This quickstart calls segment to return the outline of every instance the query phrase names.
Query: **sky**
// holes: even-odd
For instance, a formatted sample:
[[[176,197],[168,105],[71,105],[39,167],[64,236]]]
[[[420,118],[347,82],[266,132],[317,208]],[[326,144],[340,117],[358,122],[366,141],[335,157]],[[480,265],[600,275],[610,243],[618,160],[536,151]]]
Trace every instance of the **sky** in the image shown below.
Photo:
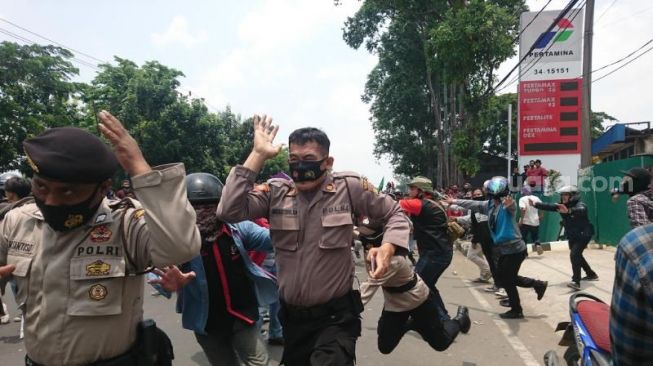
[[[335,171],[351,170],[365,175],[373,182],[392,179],[392,168],[386,159],[376,160],[372,153],[374,141],[368,106],[360,100],[367,75],[376,63],[376,57],[363,49],[355,50],[348,47],[341,38],[344,21],[355,13],[362,2],[355,0],[344,0],[342,6],[334,6],[332,0],[164,1],[134,1],[116,0],[109,2],[61,0],[57,1],[33,0],[14,1],[0,0],[0,17],[38,34],[99,59],[109,61],[116,55],[140,63],[153,59],[183,72],[182,90],[204,98],[211,110],[222,110],[227,106],[245,118],[257,113],[271,115],[280,128],[277,140],[285,143],[290,132],[299,127],[314,126],[323,129],[331,138],[331,155],[335,157]],[[653,13],[653,4],[639,0],[597,0],[595,14],[594,68],[607,64],[631,52],[653,36],[653,22],[647,21]],[[648,68],[653,56],[648,54],[613,75],[593,84],[593,110],[606,112],[625,122],[650,120],[651,105],[647,90],[652,79]],[[0,20],[0,28],[40,43],[48,42]],[[95,75],[95,69],[76,63],[80,70],[79,80],[90,81]],[[497,72],[501,78],[516,62],[515,58],[505,62]],[[546,0],[527,0],[530,9],[539,10]],[[562,9],[567,1],[554,0],[546,10]],[[0,33],[0,40],[17,41],[11,37]],[[94,63],[98,62],[79,54],[77,58]],[[517,91],[515,84],[503,92]]]

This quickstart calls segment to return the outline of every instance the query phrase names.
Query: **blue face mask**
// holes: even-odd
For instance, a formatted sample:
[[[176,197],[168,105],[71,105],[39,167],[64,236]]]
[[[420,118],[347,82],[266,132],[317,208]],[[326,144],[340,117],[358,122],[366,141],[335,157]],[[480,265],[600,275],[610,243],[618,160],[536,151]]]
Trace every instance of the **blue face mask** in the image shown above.
[[[326,159],[326,158],[316,161],[301,161],[293,162],[289,163],[290,174],[294,182],[301,182],[314,181],[321,177],[326,171],[320,168],[322,164]]]

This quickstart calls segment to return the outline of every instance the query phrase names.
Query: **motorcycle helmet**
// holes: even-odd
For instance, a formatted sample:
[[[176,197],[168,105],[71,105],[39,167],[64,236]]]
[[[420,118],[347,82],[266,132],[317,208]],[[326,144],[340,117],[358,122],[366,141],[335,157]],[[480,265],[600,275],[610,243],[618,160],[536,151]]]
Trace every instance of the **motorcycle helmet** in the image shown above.
[[[490,179],[487,185],[487,194],[498,198],[507,196],[510,193],[509,188],[509,183],[507,178],[500,176],[495,176]]]
[[[223,187],[223,183],[214,175],[207,173],[193,173],[186,176],[187,196],[191,203],[207,203],[218,202],[221,197]]]

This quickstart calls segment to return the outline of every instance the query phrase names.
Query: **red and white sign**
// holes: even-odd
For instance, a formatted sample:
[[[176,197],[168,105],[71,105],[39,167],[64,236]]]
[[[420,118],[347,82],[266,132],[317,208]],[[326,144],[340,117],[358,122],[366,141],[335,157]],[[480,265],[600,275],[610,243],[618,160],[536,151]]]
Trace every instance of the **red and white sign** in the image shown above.
[[[580,131],[581,125],[581,109],[582,79],[545,80],[522,81],[519,85],[519,155],[580,154],[581,135]]]

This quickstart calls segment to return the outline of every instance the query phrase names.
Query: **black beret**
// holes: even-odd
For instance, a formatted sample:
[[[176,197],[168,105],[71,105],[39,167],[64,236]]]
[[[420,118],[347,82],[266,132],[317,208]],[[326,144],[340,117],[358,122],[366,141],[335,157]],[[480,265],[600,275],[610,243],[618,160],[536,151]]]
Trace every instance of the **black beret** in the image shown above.
[[[22,143],[29,164],[36,174],[45,178],[70,183],[99,183],[111,177],[118,168],[119,164],[112,150],[97,137],[81,129],[73,127],[50,128],[34,138],[27,139]]]

